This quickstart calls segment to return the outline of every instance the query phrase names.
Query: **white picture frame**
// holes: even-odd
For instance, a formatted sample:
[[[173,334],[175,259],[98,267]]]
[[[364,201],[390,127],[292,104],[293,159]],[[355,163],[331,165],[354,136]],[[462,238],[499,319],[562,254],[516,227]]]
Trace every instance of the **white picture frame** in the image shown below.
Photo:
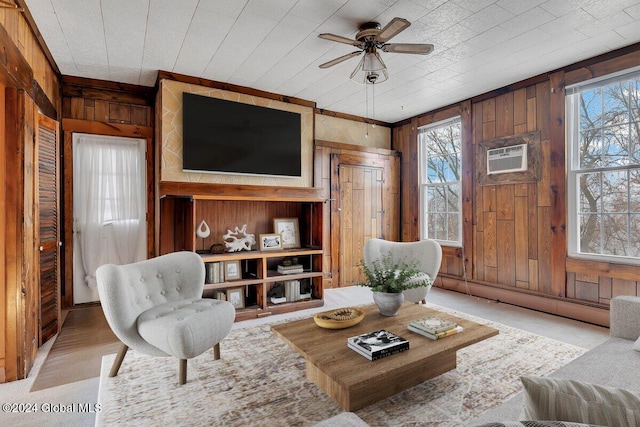
[[[300,242],[299,223],[298,218],[276,218],[273,220],[274,226],[274,233],[279,233],[282,237],[282,248],[286,249],[293,248],[300,248],[301,246]]]
[[[259,237],[260,242],[259,246],[261,251],[276,250],[282,250],[282,238],[280,234],[274,233],[268,234],[260,234]]]
[[[239,259],[234,261],[226,261],[224,265],[224,269],[225,281],[241,280],[242,275],[240,263]]]
[[[226,293],[227,301],[231,303],[236,309],[240,309],[245,308],[244,292],[244,288],[240,287],[236,288],[227,289]]]

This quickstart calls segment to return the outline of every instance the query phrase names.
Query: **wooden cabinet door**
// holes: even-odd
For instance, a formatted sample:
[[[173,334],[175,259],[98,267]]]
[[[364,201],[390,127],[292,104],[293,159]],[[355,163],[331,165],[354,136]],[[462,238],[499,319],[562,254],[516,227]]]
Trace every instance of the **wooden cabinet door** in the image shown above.
[[[40,293],[39,334],[39,345],[45,343],[59,331],[61,314],[60,305],[60,265],[59,256],[60,252],[59,217],[59,186],[58,125],[55,121],[44,116],[40,115],[38,119],[38,125],[36,138],[37,144],[37,188],[38,212],[39,254]]]

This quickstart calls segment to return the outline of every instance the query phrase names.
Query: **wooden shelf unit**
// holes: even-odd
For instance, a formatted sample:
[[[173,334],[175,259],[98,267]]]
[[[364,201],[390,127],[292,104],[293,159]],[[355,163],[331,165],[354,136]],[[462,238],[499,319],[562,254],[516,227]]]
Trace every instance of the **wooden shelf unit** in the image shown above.
[[[322,220],[325,199],[321,195],[321,189],[292,187],[293,188],[213,184],[183,183],[165,183],[160,184],[160,223],[159,238],[161,254],[182,250],[205,250],[215,243],[223,243],[222,235],[228,230],[247,223],[247,231],[258,239],[260,234],[273,233],[273,218],[298,218],[301,248],[263,251],[259,251],[257,243],[251,251],[229,252],[221,254],[201,254],[205,263],[236,261],[240,262],[242,278],[237,280],[205,284],[204,297],[213,297],[217,291],[242,287],[246,307],[236,309],[236,321],[323,306],[323,237]],[[310,299],[275,304],[271,303],[268,293],[276,283],[290,280],[309,280],[312,287],[312,295]],[[295,274],[278,274],[277,267],[283,260],[295,256],[304,267],[304,272]],[[202,220],[206,221],[211,231],[210,236],[203,240],[196,237],[195,230]]]

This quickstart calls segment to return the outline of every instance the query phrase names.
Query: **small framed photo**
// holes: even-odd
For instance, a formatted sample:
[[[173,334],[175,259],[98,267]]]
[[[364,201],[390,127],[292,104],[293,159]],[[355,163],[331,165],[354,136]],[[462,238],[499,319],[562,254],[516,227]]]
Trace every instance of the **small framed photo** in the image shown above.
[[[240,280],[242,277],[239,259],[234,261],[226,261],[224,265],[225,269],[224,273],[226,282],[227,281]]]
[[[274,233],[279,233],[282,237],[282,247],[286,249],[291,248],[300,248],[301,244],[300,245],[299,225],[298,218],[277,218],[273,220],[274,224]]]
[[[226,293],[227,301],[231,303],[236,309],[240,309],[245,307],[244,295],[243,288],[237,288],[227,289]]]
[[[259,234],[260,242],[260,251],[267,250],[277,250],[283,248],[282,243],[282,238],[280,234],[273,233],[273,234]]]

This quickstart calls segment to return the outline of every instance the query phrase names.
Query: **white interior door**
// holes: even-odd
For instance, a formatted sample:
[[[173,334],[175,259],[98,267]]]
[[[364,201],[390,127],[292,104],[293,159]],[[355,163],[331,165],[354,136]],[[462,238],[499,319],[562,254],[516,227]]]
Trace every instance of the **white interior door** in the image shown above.
[[[95,282],[95,270],[101,265],[108,263],[125,264],[145,259],[147,251],[146,195],[146,163],[145,159],[146,141],[141,139],[73,133],[73,218],[74,304],[98,301],[98,294]]]

